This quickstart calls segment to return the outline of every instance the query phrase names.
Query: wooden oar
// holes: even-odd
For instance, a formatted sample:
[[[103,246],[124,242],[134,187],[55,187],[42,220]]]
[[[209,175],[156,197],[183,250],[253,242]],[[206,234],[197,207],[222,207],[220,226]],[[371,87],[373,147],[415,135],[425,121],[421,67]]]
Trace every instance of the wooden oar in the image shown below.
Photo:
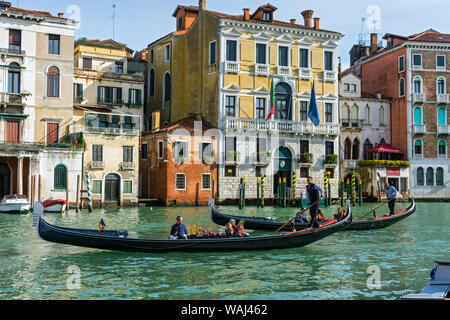
[[[396,199],[395,197],[391,199],[384,203],[380,205],[375,208],[372,209],[365,214],[365,215],[358,219],[358,221],[362,220],[364,218],[369,214],[376,211],[376,210],[385,205],[394,199]]]
[[[322,200],[318,200],[318,201],[310,205],[306,208],[304,209],[300,212],[294,217],[290,219],[284,224],[275,231],[271,233],[273,234],[276,233],[282,229],[289,223],[293,220],[295,220],[297,217],[305,212],[315,205],[317,204]]]

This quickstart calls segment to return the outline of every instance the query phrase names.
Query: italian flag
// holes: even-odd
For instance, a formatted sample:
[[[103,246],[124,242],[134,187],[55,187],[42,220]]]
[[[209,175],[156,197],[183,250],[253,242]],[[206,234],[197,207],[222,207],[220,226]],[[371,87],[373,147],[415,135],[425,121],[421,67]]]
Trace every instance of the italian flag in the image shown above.
[[[271,110],[267,118],[267,120],[270,120],[274,114],[275,97],[274,94],[274,81],[272,77],[271,83],[270,96],[271,106]]]

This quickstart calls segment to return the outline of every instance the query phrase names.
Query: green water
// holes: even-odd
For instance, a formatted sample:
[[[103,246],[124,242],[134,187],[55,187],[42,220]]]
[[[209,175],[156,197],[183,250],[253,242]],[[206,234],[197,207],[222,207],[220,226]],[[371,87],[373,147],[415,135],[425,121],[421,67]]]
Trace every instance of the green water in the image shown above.
[[[430,270],[435,266],[434,260],[449,260],[450,203],[418,203],[416,213],[399,223],[383,230],[340,232],[303,248],[257,252],[211,253],[179,253],[157,254],[111,252],[50,243],[40,239],[31,225],[32,215],[0,215],[0,299],[395,299],[424,287],[428,282]],[[65,226],[96,229],[99,219],[103,217],[109,229],[127,229],[132,237],[155,237],[166,238],[171,225],[177,215],[183,214],[185,224],[198,224],[211,231],[223,230],[211,221],[206,208],[154,208],[144,207],[128,209],[102,209],[90,213],[46,214],[46,218],[50,223]],[[291,209],[265,208],[256,211],[256,215],[284,220],[296,213]],[[374,265],[380,268],[381,287],[368,289],[367,282],[369,277],[368,268]],[[80,269],[80,288],[69,289],[67,285],[73,266]],[[221,207],[223,212],[250,215],[251,207],[241,211],[234,207]],[[358,217],[375,205],[354,208],[354,215]],[[335,208],[325,210],[325,216],[330,217]],[[407,203],[399,203],[396,207],[406,207]],[[265,233],[259,231],[250,233],[256,235]]]

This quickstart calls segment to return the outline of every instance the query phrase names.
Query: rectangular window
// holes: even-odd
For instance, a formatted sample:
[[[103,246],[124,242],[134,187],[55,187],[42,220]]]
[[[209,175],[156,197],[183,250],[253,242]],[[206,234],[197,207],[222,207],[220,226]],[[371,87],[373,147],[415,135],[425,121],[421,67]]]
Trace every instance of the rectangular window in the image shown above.
[[[405,70],[405,58],[404,56],[400,56],[398,60],[398,72],[404,72]]]
[[[233,40],[227,40],[226,45],[226,60],[229,61],[237,61],[237,41]]]
[[[123,183],[123,193],[126,194],[131,194],[132,192],[132,181],[130,181],[124,180]]]
[[[325,151],[326,155],[330,155],[334,154],[334,142],[330,141],[326,141],[325,144]]]
[[[103,145],[92,145],[92,161],[96,161],[101,162],[103,161]]]
[[[309,68],[309,50],[307,49],[300,49],[300,67],[303,68]]]
[[[226,171],[224,173],[225,177],[236,177],[236,166],[225,166],[224,170]]]
[[[9,52],[12,53],[20,53],[21,51],[21,30],[17,30],[11,29],[9,31]]]
[[[59,74],[55,73],[49,73],[47,76],[47,96],[50,97],[59,97],[59,78],[60,80]]]
[[[123,162],[126,163],[132,163],[133,161],[133,146],[123,146]]]
[[[122,62],[117,62],[116,60],[115,65],[114,72],[117,73],[124,73],[124,63]]]
[[[308,102],[304,101],[300,101],[300,121],[307,121],[308,119],[307,115],[308,111]]]
[[[212,65],[216,63],[216,41],[214,41],[210,43],[209,48],[209,65]]]
[[[211,175],[209,174],[202,174],[202,189],[205,190],[210,190],[211,188]]]
[[[226,96],[225,109],[225,116],[230,117],[235,117],[236,115],[235,110],[236,112],[236,97],[234,96]]]
[[[400,190],[401,192],[405,192],[408,191],[407,184],[407,179],[406,177],[404,178],[400,178]]]
[[[158,141],[158,157],[159,159],[163,159],[164,155],[164,145],[163,141]]]
[[[266,44],[262,44],[258,43],[256,45],[256,63],[259,64],[267,64],[266,49]]]
[[[306,153],[309,153],[309,140],[300,140],[300,154],[303,155]]]
[[[327,168],[326,170],[328,178],[333,179],[334,179],[334,169],[332,168]]]
[[[422,68],[422,55],[420,54],[413,54],[413,68],[420,68],[418,69]]]
[[[256,98],[256,118],[259,119],[265,119],[266,117],[266,99],[264,98]]]
[[[309,175],[309,167],[300,167],[300,178],[307,178]]]
[[[20,72],[13,71],[9,70],[11,71],[8,71],[8,93],[14,93],[19,94],[20,92]]]
[[[351,90],[349,89],[350,87],[348,83],[345,83],[344,86],[344,90],[345,92],[349,92]]]
[[[268,22],[272,21],[272,13],[267,11],[263,11],[262,18],[263,21],[270,21]]]
[[[166,45],[168,46],[165,46],[165,60],[166,62],[170,60],[170,45]]]
[[[48,53],[50,54],[59,55],[60,53],[60,35],[51,35],[50,33],[48,40]]]
[[[129,89],[129,105],[134,106],[142,106],[142,96],[141,89]]]
[[[324,54],[325,61],[324,62],[324,66],[325,70],[330,71],[334,70],[333,69],[333,52],[327,51],[325,51]]]
[[[47,132],[46,139],[47,145],[54,143],[57,143],[59,140],[59,124],[57,123],[47,123]]]
[[[201,152],[200,159],[202,159],[202,161],[205,157],[209,157],[212,158],[213,156],[213,147],[212,143],[201,143]]]
[[[93,180],[92,183],[92,193],[95,194],[102,194],[102,180]]]
[[[289,51],[288,53],[289,48],[284,46],[279,46],[279,51],[278,49],[279,54],[278,65],[281,66],[285,66],[287,67],[289,65],[288,56]]]
[[[257,153],[259,154],[261,152],[266,152],[267,150],[267,140],[268,139],[264,138],[257,137],[256,143]]]
[[[141,147],[141,158],[143,159],[147,159],[148,153],[148,145],[147,143],[143,143]]]
[[[153,64],[154,62],[154,52],[153,48],[150,52],[150,63]]]
[[[186,190],[186,176],[185,174],[181,174],[177,173],[176,176],[176,190]]]
[[[333,121],[332,118],[332,114],[333,104],[329,103],[325,103],[325,122],[327,122],[331,123]]]
[[[83,98],[83,84],[75,83],[74,84],[74,100],[82,100]]]
[[[83,58],[83,69],[92,69],[92,58]]]
[[[181,17],[179,18],[178,19],[178,28],[179,30],[183,29],[183,18]]]
[[[446,56],[444,55],[437,55],[436,58],[436,69],[443,70],[447,69],[446,68]]]
[[[351,84],[351,92],[354,92],[352,93],[356,92],[356,84]]]
[[[225,149],[226,153],[225,156],[227,161],[236,161],[237,159],[237,137],[227,137],[229,136],[225,137]]]
[[[188,156],[188,143],[185,141],[177,141],[173,143],[172,154],[173,158],[176,159],[179,157],[187,158]]]

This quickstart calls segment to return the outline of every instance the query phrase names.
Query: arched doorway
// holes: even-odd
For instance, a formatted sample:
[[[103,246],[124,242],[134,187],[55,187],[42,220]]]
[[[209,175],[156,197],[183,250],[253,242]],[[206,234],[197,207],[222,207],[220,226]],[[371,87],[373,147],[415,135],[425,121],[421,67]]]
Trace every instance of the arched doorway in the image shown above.
[[[11,172],[8,166],[4,164],[0,163],[0,200],[6,195],[10,194],[11,185],[10,184],[10,180]]]
[[[106,175],[105,180],[105,201],[115,201],[119,202],[120,198],[120,176],[114,173],[110,173]]]
[[[290,85],[284,82],[279,82],[275,87],[275,119],[282,120],[292,120],[292,113],[291,108],[292,102],[292,91]]]
[[[286,185],[289,189],[291,186],[291,182],[292,160],[292,152],[288,148],[284,147],[280,147],[275,154],[275,170],[277,170],[274,175],[274,194],[278,194],[279,178],[283,179],[286,178]]]

